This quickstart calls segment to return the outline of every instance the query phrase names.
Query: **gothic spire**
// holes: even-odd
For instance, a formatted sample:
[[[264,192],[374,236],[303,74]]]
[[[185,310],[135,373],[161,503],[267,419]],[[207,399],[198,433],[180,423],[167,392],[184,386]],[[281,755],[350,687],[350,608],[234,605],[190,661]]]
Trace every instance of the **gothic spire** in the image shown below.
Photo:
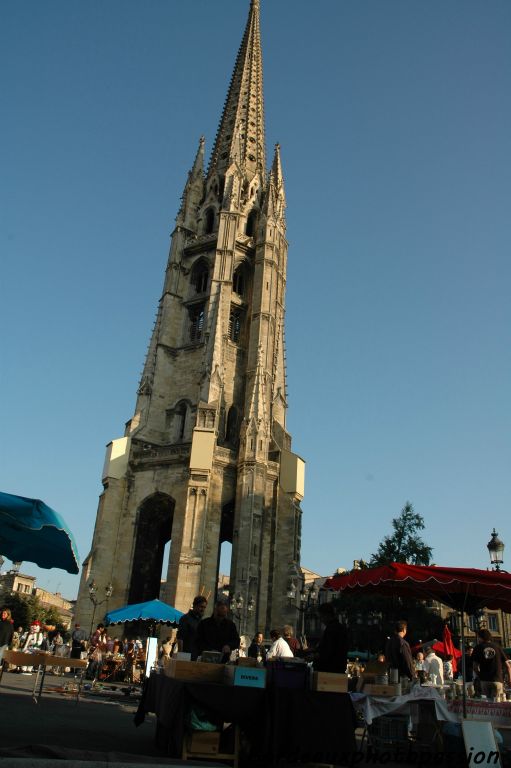
[[[265,421],[266,414],[265,378],[262,357],[262,346],[258,347],[257,364],[251,390],[249,397],[248,411],[246,417],[247,423],[253,422],[258,427]]]
[[[176,223],[193,230],[195,225],[196,211],[199,203],[203,194],[204,164],[204,157],[205,141],[203,136],[201,136],[193,166],[189,173],[182,197],[181,206],[176,219]]]
[[[276,144],[272,166],[269,174],[265,200],[263,204],[263,211],[267,216],[284,221],[286,202],[280,152],[280,145]]]
[[[259,0],[251,0],[249,15],[241,45],[237,57],[217,135],[211,158],[209,173],[224,173],[233,161],[237,161],[244,170],[254,173],[259,172],[265,174],[265,148],[262,61],[260,34],[260,7]]]

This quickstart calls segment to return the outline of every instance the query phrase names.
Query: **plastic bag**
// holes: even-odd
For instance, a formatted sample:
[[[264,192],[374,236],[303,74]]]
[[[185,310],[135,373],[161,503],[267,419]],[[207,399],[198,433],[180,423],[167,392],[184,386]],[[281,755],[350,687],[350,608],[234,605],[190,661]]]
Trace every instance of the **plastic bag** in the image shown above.
[[[212,723],[208,720],[205,711],[197,707],[191,707],[189,713],[188,723],[191,729],[191,730],[204,731],[216,731],[217,729],[216,725]]]

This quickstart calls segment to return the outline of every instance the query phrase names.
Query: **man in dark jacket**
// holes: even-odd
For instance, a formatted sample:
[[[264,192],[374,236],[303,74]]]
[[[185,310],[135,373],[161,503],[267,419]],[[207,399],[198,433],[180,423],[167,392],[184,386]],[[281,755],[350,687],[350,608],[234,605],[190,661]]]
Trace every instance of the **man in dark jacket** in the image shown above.
[[[223,654],[223,662],[228,661],[232,651],[240,647],[240,638],[234,622],[226,617],[229,609],[226,602],[222,600],[217,600],[214,607],[213,615],[200,622],[197,632],[197,644],[199,655],[204,651],[217,651]]]
[[[198,655],[197,640],[197,633],[198,627],[203,618],[207,605],[207,599],[204,595],[199,595],[194,598],[192,608],[188,613],[184,614],[179,621],[177,635],[178,651],[183,652],[190,653],[192,662],[196,660]]]
[[[331,603],[323,603],[319,605],[318,611],[321,622],[326,626],[316,650],[314,661],[314,669],[317,671],[340,673],[346,673],[348,646],[349,646],[347,629],[345,625],[339,623],[334,607]]]
[[[492,641],[492,634],[486,629],[480,629],[478,632],[478,644],[474,650],[472,656],[474,670],[477,674],[480,680],[481,690],[482,694],[498,700],[502,699],[504,691],[504,678],[506,674],[511,680],[511,661],[509,661],[501,646]]]
[[[412,680],[417,677],[413,662],[412,654],[408,642],[404,639],[407,632],[407,622],[402,620],[396,623],[393,635],[388,639],[385,650],[385,657],[390,668],[398,669],[400,677],[407,677]]]
[[[70,657],[73,659],[80,659],[82,652],[86,651],[87,645],[87,633],[80,626],[77,622],[71,635],[71,650]]]

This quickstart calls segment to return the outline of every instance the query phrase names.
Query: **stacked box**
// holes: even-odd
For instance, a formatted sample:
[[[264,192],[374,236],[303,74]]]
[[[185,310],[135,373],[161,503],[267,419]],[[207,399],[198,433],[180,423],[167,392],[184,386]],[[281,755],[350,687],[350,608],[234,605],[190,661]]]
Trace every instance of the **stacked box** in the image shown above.
[[[223,683],[225,665],[199,662],[194,662],[176,659],[170,659],[164,662],[164,674],[173,678],[195,682],[218,683]]]
[[[216,731],[193,731],[187,735],[187,749],[189,753],[203,754],[216,754],[219,752],[220,738],[220,732]]]
[[[312,678],[312,690],[318,691],[344,693],[348,692],[348,676],[345,674],[325,672],[314,672]]]
[[[389,684],[385,685],[375,684],[368,684],[364,685],[363,692],[370,695],[379,696],[401,696],[401,684]]]

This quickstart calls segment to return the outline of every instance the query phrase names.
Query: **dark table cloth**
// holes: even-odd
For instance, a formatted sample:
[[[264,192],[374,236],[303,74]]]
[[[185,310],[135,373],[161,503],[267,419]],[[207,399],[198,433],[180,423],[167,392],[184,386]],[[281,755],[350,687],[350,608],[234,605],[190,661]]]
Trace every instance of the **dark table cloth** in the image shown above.
[[[238,724],[249,740],[251,757],[258,759],[266,758],[268,763],[280,760],[347,764],[355,750],[355,714],[348,694],[270,687],[265,689],[190,682],[153,674],[146,682],[143,695],[135,721],[137,724],[143,721],[146,711],[157,714],[157,745],[173,757],[180,757],[185,729],[187,711],[194,705],[204,709],[209,719]]]
[[[272,717],[271,730],[271,756],[274,762],[282,758],[291,763],[296,761],[334,764],[338,765],[349,764],[356,749],[355,735],[356,721],[355,712],[349,694],[322,692],[307,690],[297,690],[286,688],[274,688],[267,691],[271,706]]]
[[[210,720],[237,724],[242,728],[251,742],[259,742],[262,752],[267,752],[267,747],[262,745],[262,738],[266,734],[265,721],[265,689],[222,685],[209,683],[196,683],[170,678],[163,675],[153,675],[146,681],[143,697],[135,721],[142,722],[145,711],[157,714],[157,743],[160,748],[166,749],[171,756],[180,757],[185,729],[187,712],[194,705],[204,710]]]

